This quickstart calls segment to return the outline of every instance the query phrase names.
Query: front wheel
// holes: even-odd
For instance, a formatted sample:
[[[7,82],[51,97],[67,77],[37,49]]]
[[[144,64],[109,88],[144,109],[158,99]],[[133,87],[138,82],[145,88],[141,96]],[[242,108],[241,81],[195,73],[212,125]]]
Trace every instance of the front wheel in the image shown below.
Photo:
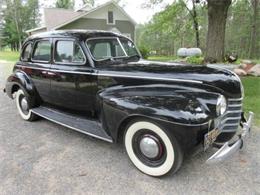
[[[37,115],[33,114],[30,108],[30,99],[27,97],[26,96],[23,90],[21,89],[19,89],[16,93],[16,106],[18,111],[20,115],[23,119],[28,121],[32,121],[37,119]]]
[[[155,124],[147,121],[138,121],[131,124],[126,130],[124,141],[126,150],[128,155],[130,159],[137,168],[144,173],[151,176],[161,176],[171,172],[175,173],[180,167],[182,163],[183,158],[183,154],[176,138],[170,135],[164,130]]]

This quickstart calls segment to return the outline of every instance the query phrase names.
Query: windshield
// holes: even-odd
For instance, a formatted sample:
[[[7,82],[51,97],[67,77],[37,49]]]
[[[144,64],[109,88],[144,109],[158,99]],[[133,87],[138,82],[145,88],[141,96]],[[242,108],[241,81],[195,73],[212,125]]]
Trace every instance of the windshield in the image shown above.
[[[92,55],[95,60],[103,60],[113,58],[122,58],[134,56],[139,56],[139,54],[133,42],[126,38],[118,38],[114,37],[108,38],[103,38],[102,37],[98,38],[88,39],[86,43]]]

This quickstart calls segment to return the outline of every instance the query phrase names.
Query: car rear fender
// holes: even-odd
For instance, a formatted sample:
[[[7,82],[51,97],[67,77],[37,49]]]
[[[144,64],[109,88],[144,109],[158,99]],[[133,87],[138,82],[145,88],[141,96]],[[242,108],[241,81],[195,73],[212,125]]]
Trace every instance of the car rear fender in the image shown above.
[[[23,89],[25,93],[25,95],[32,97],[36,96],[37,94],[36,88],[34,86],[32,81],[27,75],[25,72],[19,70],[13,73],[9,76],[7,80],[5,89],[7,94],[10,98],[13,98],[13,93],[19,88]]]

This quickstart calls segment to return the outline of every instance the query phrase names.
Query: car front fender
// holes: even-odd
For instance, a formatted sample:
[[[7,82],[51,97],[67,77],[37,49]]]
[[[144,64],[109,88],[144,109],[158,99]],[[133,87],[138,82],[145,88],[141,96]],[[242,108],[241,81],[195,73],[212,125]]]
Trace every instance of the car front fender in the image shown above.
[[[163,86],[153,85],[149,86],[128,87],[124,86],[113,87],[102,91],[99,95],[99,97],[102,102],[102,108],[104,117],[106,124],[109,129],[118,129],[117,123],[119,124],[128,117],[133,116],[143,116],[172,123],[177,125],[188,126],[201,126],[207,124],[212,118],[216,117],[215,106],[219,95],[216,93],[207,92],[202,90],[193,90],[189,88],[181,87]]]

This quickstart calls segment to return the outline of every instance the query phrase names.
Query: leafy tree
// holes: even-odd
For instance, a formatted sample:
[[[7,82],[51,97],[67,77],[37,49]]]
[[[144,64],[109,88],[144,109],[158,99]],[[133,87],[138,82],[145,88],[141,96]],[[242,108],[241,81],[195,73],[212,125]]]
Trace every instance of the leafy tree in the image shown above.
[[[34,28],[37,26],[39,19],[39,11],[38,0],[4,0],[5,6],[6,4],[6,9],[4,10],[3,21],[3,33],[5,44],[10,46],[12,50],[17,50],[20,48],[23,41],[26,37],[27,36],[25,32],[25,31],[29,29]]]
[[[260,24],[258,20],[259,14],[259,8],[260,0],[251,0],[251,6],[253,11],[252,18],[251,31],[250,54],[250,58],[256,58],[257,54],[257,44],[256,40],[257,40],[258,27]]]
[[[71,9],[74,7],[74,0],[57,0],[55,5],[57,9],[58,8]]]
[[[93,8],[95,4],[95,0],[82,0],[83,4],[90,4]]]

